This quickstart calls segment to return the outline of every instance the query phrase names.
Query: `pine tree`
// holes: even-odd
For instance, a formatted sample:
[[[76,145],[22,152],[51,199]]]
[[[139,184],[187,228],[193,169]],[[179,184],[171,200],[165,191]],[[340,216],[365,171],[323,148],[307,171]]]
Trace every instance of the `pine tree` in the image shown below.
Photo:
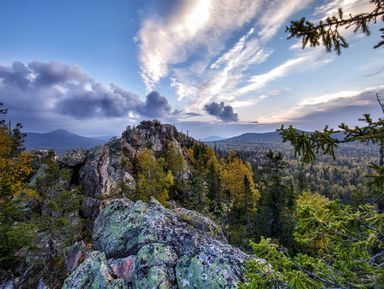
[[[184,199],[185,204],[191,209],[196,210],[200,212],[204,212],[208,209],[209,201],[207,197],[209,191],[208,190],[204,172],[194,167],[191,172],[187,184],[186,195]]]
[[[345,15],[341,8],[338,9],[338,14],[320,21],[316,24],[308,20],[304,17],[299,20],[291,21],[291,25],[285,29],[289,34],[288,38],[301,38],[303,48],[307,46],[308,44],[313,47],[324,45],[327,51],[329,52],[333,50],[340,54],[342,48],[346,48],[349,46],[345,38],[340,33],[340,28],[349,28],[353,27],[355,32],[361,31],[364,35],[371,35],[369,24],[375,24],[380,21],[384,21],[384,2],[381,0],[360,0],[362,1],[371,3],[373,8],[370,12],[353,15]],[[384,45],[384,28],[380,28],[382,40],[377,43],[374,47],[375,49]]]
[[[257,214],[259,238],[261,236],[270,237],[279,241],[284,245],[288,247],[292,247],[292,236],[293,224],[290,217],[293,213],[295,202],[294,191],[291,185],[286,183],[283,179],[285,175],[287,163],[285,162],[281,153],[275,153],[271,150],[266,155],[267,159],[257,173],[258,179],[262,186],[261,189],[261,197],[258,209],[258,216]]]
[[[239,286],[240,289],[263,288],[289,288],[302,289],[311,288],[315,289],[328,288],[380,288],[384,283],[384,250],[383,245],[384,215],[379,213],[370,205],[363,205],[356,209],[343,205],[337,201],[331,201],[320,195],[307,193],[298,198],[298,204],[294,215],[296,223],[294,236],[297,243],[300,247],[299,253],[293,256],[288,254],[286,250],[271,240],[263,238],[259,243],[251,243],[256,256],[266,259],[267,263],[254,260],[247,263],[247,282]]]

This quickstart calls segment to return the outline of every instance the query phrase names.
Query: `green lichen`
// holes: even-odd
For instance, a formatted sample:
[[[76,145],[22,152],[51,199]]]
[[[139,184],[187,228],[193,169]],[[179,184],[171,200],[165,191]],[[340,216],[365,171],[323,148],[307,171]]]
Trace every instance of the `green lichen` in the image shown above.
[[[113,279],[109,273],[108,268],[107,262],[105,254],[100,252],[94,251],[88,257],[65,281],[62,289],[97,289],[101,288],[106,289],[121,289],[125,288],[124,281],[119,279]]]

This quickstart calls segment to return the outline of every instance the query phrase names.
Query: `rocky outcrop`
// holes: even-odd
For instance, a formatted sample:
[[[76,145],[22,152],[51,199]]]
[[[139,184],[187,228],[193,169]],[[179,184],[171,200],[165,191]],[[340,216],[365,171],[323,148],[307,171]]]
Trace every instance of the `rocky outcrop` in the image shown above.
[[[75,149],[67,152],[62,155],[58,158],[59,163],[60,163],[65,166],[73,168],[80,166],[83,164],[87,156],[87,151],[83,149],[79,148],[81,149]]]
[[[95,221],[93,235],[93,246],[96,251],[92,252],[73,272],[67,279],[63,288],[83,289],[90,288],[131,288],[138,289],[167,288],[171,289],[192,288],[216,289],[221,288],[235,288],[238,283],[243,280],[243,264],[250,257],[238,249],[233,247],[228,244],[221,229],[208,218],[189,210],[178,208],[167,209],[153,199],[148,203],[138,201],[134,203],[127,199],[117,199],[111,201],[100,213]],[[103,287],[92,287],[95,283]]]
[[[155,121],[142,121],[139,126],[133,127],[129,127],[124,131],[122,135],[122,139],[132,147],[136,151],[144,148],[144,147],[152,149],[155,152],[159,152],[168,147],[172,146],[180,150],[181,148],[179,138],[179,134],[174,126],[167,124],[162,124],[158,121],[154,120]]]
[[[156,154],[166,150],[171,147],[176,148],[182,155],[182,150],[179,138],[179,134],[174,126],[163,124],[157,121],[144,121],[135,127],[129,127],[123,132],[122,137],[113,139],[105,145],[97,147],[89,151],[79,172],[79,182],[85,195],[83,206],[83,216],[88,217],[95,218],[105,202],[104,201],[113,198],[124,196],[129,197],[130,192],[135,188],[135,181],[133,177],[133,172],[132,163],[136,156],[145,148],[151,148]],[[76,162],[77,158],[79,163],[82,159],[83,154],[79,152],[73,152],[69,155],[64,155],[59,161],[68,165]]]
[[[88,154],[84,164],[81,168],[79,177],[83,192],[85,196],[84,205],[84,215],[87,217],[95,218],[97,215],[102,205],[102,201],[108,199],[121,195],[122,191],[124,187],[133,188],[135,184],[134,179],[129,171],[125,168],[124,163],[129,161],[128,159],[123,153],[122,147],[123,143],[121,139],[116,139],[105,145],[94,148]]]

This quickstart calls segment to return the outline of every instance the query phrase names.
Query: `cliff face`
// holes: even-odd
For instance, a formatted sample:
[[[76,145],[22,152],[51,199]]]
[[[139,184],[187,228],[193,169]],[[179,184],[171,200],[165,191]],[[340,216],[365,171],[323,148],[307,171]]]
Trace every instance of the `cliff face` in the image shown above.
[[[166,209],[153,198],[148,204],[140,201],[134,203],[126,199],[117,199],[110,202],[100,213],[95,222],[93,233],[94,251],[87,251],[85,259],[64,282],[63,289],[76,288],[80,289],[93,288],[132,288],[136,289],[169,288],[235,288],[237,283],[243,280],[243,265],[248,256],[244,253],[228,244],[220,228],[209,219],[195,212],[180,208]]]

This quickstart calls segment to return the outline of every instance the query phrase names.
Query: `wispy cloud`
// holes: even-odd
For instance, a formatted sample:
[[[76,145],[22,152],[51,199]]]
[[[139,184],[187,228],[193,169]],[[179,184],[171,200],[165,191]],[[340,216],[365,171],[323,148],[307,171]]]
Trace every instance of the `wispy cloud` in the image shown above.
[[[306,98],[296,105],[288,109],[283,112],[274,114],[266,118],[258,119],[262,123],[267,123],[304,122],[302,121],[314,123],[320,119],[324,122],[335,120],[339,121],[340,117],[345,119],[348,112],[348,108],[351,107],[358,108],[358,115],[354,118],[356,119],[364,113],[371,112],[369,111],[378,106],[376,99],[376,92],[384,90],[384,86],[379,86],[357,90],[349,90],[333,92],[316,96]],[[336,111],[343,111],[343,116],[341,113],[338,118]],[[310,119],[314,115],[318,116],[316,118]],[[354,108],[354,113],[357,111]]]
[[[192,55],[196,49],[205,50],[208,55],[214,55],[219,51],[223,49],[223,45],[226,41],[233,31],[240,28],[249,21],[254,18],[260,1],[254,0],[186,0],[174,7],[173,13],[165,16],[159,15],[151,15],[144,20],[139,33],[140,59],[143,80],[149,90],[162,78],[168,75],[170,66],[184,62]]]
[[[202,108],[207,101],[225,101],[230,103],[236,101],[237,96],[236,92],[250,80],[251,70],[268,59],[274,50],[266,47],[266,42],[272,38],[292,14],[307,6],[313,0],[297,0],[277,1],[255,0],[187,0],[178,5],[167,16],[151,15],[144,19],[139,35],[140,58],[142,77],[147,88],[152,89],[161,79],[169,77],[171,85],[175,90],[179,100],[187,103],[194,110]],[[234,42],[229,40],[245,29],[249,29]]]
[[[363,13],[371,11],[372,7],[375,5],[369,2],[371,1],[351,0],[328,0],[323,4],[317,7],[315,14],[315,16],[319,16],[321,18],[331,16],[338,15],[338,8],[342,8],[346,16],[347,15],[352,14]]]
[[[205,66],[201,69],[197,67],[188,71],[178,69],[174,70],[174,76],[172,86],[176,87],[180,100],[187,98],[194,109],[201,108],[207,101],[214,100],[222,100],[231,102],[235,101],[236,97],[235,93],[241,84],[246,81],[248,77],[247,71],[251,68],[265,61],[271,55],[272,51],[261,47],[255,35],[255,30],[252,28],[236,42],[234,46],[223,54],[209,66]]]
[[[285,76],[291,73],[304,71],[323,65],[332,61],[332,56],[327,55],[323,56],[323,53],[318,50],[315,52],[310,52],[303,55],[292,58],[285,61],[281,64],[277,66],[269,71],[265,73],[260,74],[251,76],[247,84],[238,90],[237,94],[242,95],[256,90],[261,88],[265,86],[271,82],[277,79]]]
[[[262,28],[259,32],[259,34],[262,40],[266,41],[273,37],[281,26],[285,24],[288,18],[293,14],[304,8],[310,4],[314,0],[291,0],[289,1],[270,1],[270,2],[259,21],[259,24],[261,24]]]

